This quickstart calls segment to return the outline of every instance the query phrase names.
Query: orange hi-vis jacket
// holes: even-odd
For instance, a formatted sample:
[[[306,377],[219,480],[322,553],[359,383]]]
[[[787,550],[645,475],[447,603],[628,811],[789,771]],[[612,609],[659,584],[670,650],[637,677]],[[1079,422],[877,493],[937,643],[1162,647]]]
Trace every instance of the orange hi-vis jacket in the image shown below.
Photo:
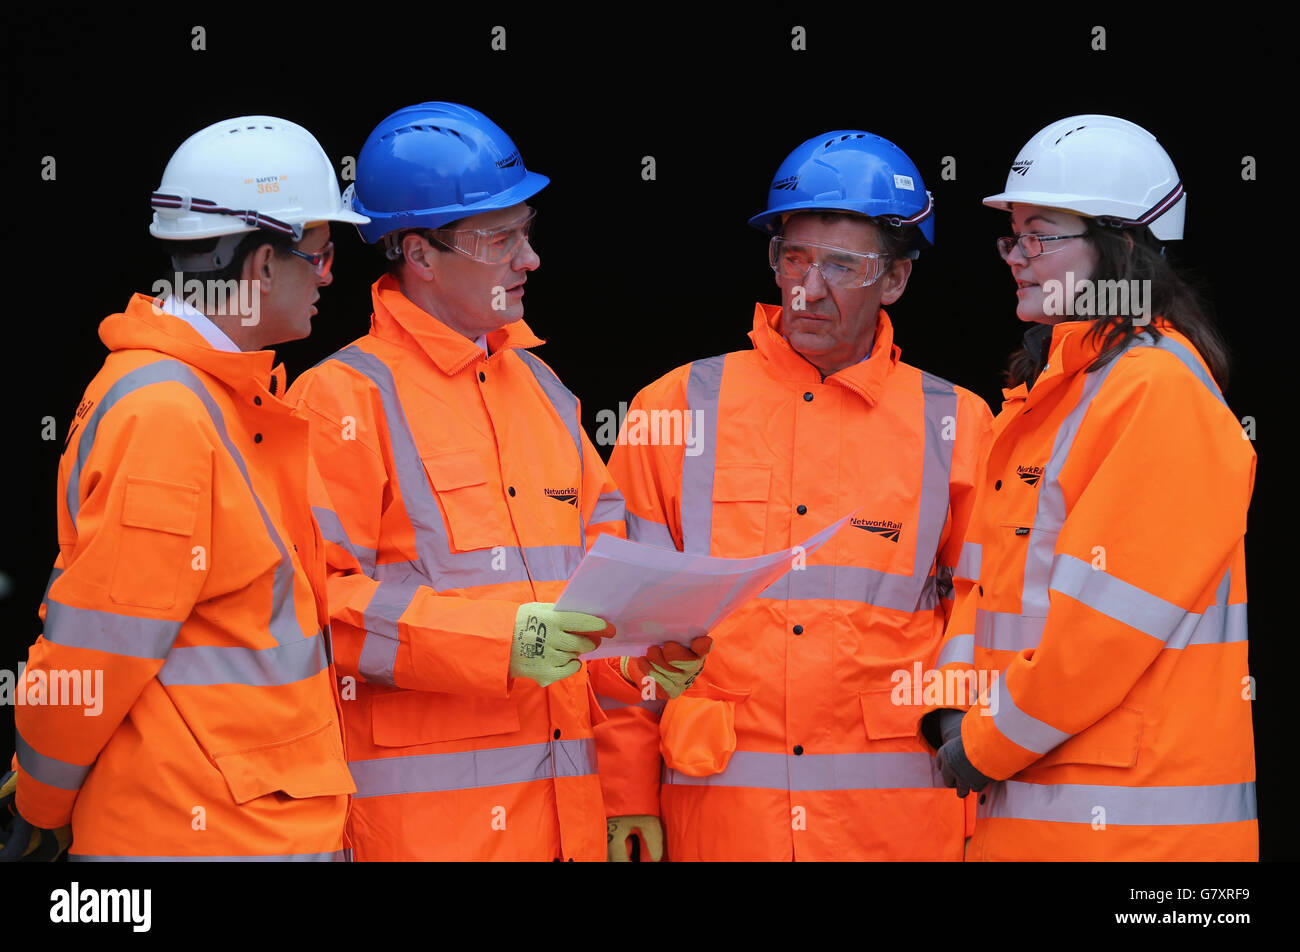
[[[978,797],[977,824],[966,855],[969,860],[1251,860],[1258,854],[1243,541],[1256,455],[1192,343],[1158,317],[1159,343],[1146,331],[1099,370],[1085,372],[1100,352],[1085,320],[1055,326],[1046,368],[1032,386],[1008,390],[986,467],[981,470],[974,512],[958,568],[958,600],[937,664],[945,674],[967,672],[966,684],[981,694],[962,722],[963,745],[972,765],[994,780]]]
[[[58,556],[42,607],[44,632],[31,649],[16,714],[19,813],[39,828],[72,825],[71,859],[320,860],[343,859],[345,820],[354,786],[346,765],[326,624],[324,546],[305,499],[309,477],[308,428],[278,396],[286,377],[269,350],[245,353],[216,351],[185,321],[155,308],[151,298],[137,293],[124,311],[103,320],[99,335],[111,351],[76,412],[58,470]]]
[[[581,426],[578,401],[542,361],[524,349],[541,343],[521,320],[487,335],[491,355],[408,300],[391,276],[374,283],[371,332],[302,375],[289,394],[312,427],[311,450],[325,487],[311,502],[327,543],[329,598],[351,768],[358,787],[348,830],[357,860],[603,860],[607,851],[592,725],[603,718],[583,670],[546,688],[508,675],[517,606],[528,601],[554,602],[589,545],[601,531],[623,536],[623,502]]]
[[[825,378],[779,335],[780,307],[759,304],[755,312],[751,350],[695,361],[664,376],[636,396],[610,467],[626,499],[629,538],[716,557],[749,557],[794,546],[852,510],[856,518],[812,554],[796,557],[790,572],[719,625],[712,650],[695,684],[663,709],[659,739],[665,767],[658,805],[649,789],[619,805],[627,812],[661,813],[672,860],[781,860],[961,859],[967,810],[942,783],[918,722],[935,707],[907,686],[935,656],[951,604],[948,579],[960,552],[979,457],[986,446],[992,414],[978,396],[901,362],[890,320],[882,309],[870,358]],[[654,432],[638,433],[636,411],[688,411],[698,440],[693,448]],[[625,760],[645,759],[645,714],[632,703],[601,729],[626,722]]]

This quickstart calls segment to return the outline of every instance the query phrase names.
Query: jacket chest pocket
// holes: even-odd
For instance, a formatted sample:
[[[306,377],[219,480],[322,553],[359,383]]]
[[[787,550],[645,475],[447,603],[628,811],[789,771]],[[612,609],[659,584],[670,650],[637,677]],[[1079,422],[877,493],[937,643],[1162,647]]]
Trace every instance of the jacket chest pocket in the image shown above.
[[[758,465],[729,465],[717,467],[714,472],[712,538],[721,541],[717,548],[718,555],[737,559],[765,554],[767,517],[770,500],[771,467]]]
[[[117,557],[110,593],[113,603],[162,610],[171,608],[176,601],[182,570],[192,567],[194,555],[192,541],[196,530],[200,503],[200,487],[128,475],[118,531]]]
[[[500,504],[488,482],[486,471],[478,454],[469,449],[421,456],[425,470],[438,498],[454,552],[488,548],[510,542]]]

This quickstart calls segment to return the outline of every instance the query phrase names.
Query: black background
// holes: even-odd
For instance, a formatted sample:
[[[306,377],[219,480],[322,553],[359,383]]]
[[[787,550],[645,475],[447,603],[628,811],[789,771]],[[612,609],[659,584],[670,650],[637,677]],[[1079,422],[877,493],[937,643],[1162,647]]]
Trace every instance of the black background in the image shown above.
[[[1296,414],[1277,394],[1283,356],[1292,345],[1293,175],[1281,140],[1293,137],[1290,35],[1277,23],[1086,13],[1046,21],[1044,4],[997,5],[990,14],[952,16],[933,4],[816,6],[727,16],[657,6],[450,13],[441,6],[356,5],[343,19],[301,2],[287,13],[242,6],[241,12],[9,11],[5,62],[7,359],[2,378],[5,437],[0,668],[15,670],[41,628],[35,611],[56,552],[55,483],[58,457],[74,410],[105,354],[95,328],[169,269],[149,233],[149,196],[171,154],[186,137],[210,123],[238,115],[271,114],[305,125],[340,168],[384,115],[430,98],[460,102],[484,111],[512,136],[529,168],[553,180],[534,200],[540,269],[529,277],[525,320],[548,344],[537,351],[582,400],[585,426],[594,438],[596,417],[671,368],[696,358],[747,347],[754,301],[779,302],[761,235],[745,222],[764,207],[769,179],[786,154],[810,136],[841,128],[865,129],[893,140],[915,160],[936,202],[936,248],[922,254],[903,299],[890,310],[905,361],[964,385],[1000,408],[1000,370],[1022,334],[1010,277],[992,247],[1008,221],[979,200],[1002,189],[1010,162],[1030,135],[1054,120],[1089,111],[1121,116],[1152,130],[1173,158],[1188,190],[1187,238],[1172,248],[1207,291],[1236,359],[1226,398],[1238,417],[1256,418],[1259,464],[1247,545],[1262,857],[1300,857],[1298,826],[1286,799],[1295,761],[1285,683],[1297,662],[1293,625],[1285,621],[1292,558],[1281,446]],[[336,281],[323,292],[311,338],[279,347],[291,377],[365,332],[381,258],[347,226],[334,226]],[[0,713],[0,755],[12,751],[12,710]],[[1164,489],[1133,473],[1133,505]],[[793,26],[807,28],[807,50],[791,50]],[[495,25],[506,27],[506,51],[490,48]],[[940,179],[942,157],[956,159],[956,179]],[[1257,160],[1257,180],[1242,180],[1244,156]],[[57,420],[57,440],[40,439],[46,416]],[[655,157],[656,179],[642,180],[642,157]],[[45,155],[57,161],[55,181],[40,177]],[[193,27],[205,27],[206,50],[192,50]],[[1105,27],[1106,50],[1092,50],[1094,26]]]

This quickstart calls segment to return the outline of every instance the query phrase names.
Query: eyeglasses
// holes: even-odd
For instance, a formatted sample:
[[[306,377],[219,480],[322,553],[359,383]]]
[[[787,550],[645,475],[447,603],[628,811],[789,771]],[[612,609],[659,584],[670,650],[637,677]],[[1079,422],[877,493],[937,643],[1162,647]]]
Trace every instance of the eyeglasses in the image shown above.
[[[1044,250],[1044,242],[1086,237],[1086,232],[1074,235],[1042,235],[1028,234],[1017,236],[1009,236],[996,239],[999,254],[1005,261],[1010,255],[1013,248],[1018,245],[1023,256],[1027,259],[1035,258],[1044,254],[1052,254],[1065,249],[1058,247],[1053,251]]]
[[[323,278],[329,275],[331,270],[334,256],[334,244],[330,241],[320,250],[314,253],[308,253],[292,248],[287,249],[291,254],[304,259],[310,263],[314,269],[317,277]]]
[[[522,219],[511,224],[490,229],[458,229],[452,230],[438,229],[426,234],[446,247],[480,263],[495,264],[512,257],[522,243],[530,238],[530,233],[536,210],[528,207],[527,215]]]
[[[823,244],[795,241],[777,236],[769,243],[769,263],[780,280],[803,280],[811,267],[816,267],[826,283],[839,288],[856,288],[871,286],[882,276],[888,265],[891,256],[884,253],[861,253]]]

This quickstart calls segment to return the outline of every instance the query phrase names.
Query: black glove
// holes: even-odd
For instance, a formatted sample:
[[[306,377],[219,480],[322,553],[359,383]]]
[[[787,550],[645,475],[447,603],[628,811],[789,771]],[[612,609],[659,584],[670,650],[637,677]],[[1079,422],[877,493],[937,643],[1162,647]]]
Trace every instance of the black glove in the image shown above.
[[[946,786],[955,787],[959,798],[965,798],[971,790],[980,791],[990,782],[990,778],[975,769],[966,756],[960,734],[946,741],[936,754],[936,760]]]
[[[52,862],[58,859],[67,849],[71,841],[71,827],[64,827],[56,831],[35,828],[18,813],[14,805],[16,789],[16,771],[11,771],[0,783],[0,862]]]

